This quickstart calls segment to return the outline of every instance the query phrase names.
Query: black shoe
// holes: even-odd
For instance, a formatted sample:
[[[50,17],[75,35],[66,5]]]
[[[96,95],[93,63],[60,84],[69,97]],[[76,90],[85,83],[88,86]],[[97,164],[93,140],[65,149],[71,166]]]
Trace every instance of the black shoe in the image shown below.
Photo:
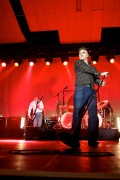
[[[59,139],[65,144],[73,149],[79,149],[80,145],[79,140],[75,140],[73,136],[70,134],[66,132],[61,132],[59,135]]]
[[[97,147],[99,143],[100,142],[95,141],[97,142],[88,142],[88,145],[93,147]]]

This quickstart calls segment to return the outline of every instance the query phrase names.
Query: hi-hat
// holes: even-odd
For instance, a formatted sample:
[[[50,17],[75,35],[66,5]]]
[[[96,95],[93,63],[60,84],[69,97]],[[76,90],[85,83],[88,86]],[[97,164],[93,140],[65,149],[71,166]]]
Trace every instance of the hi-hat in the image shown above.
[[[97,105],[97,109],[99,110],[106,106],[108,104],[108,100],[106,100],[99,102]]]

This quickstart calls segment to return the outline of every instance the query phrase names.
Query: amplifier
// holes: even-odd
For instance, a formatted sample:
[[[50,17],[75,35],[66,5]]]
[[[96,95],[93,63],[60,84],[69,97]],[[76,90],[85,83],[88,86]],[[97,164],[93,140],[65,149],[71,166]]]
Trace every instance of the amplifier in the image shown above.
[[[51,129],[58,123],[58,119],[55,115],[55,117],[46,117],[44,120],[44,124],[47,129]]]
[[[7,121],[6,124],[7,128],[20,128],[21,122],[21,117],[7,117],[6,120]]]
[[[0,128],[6,128],[7,123],[7,119],[4,117],[0,117]]]

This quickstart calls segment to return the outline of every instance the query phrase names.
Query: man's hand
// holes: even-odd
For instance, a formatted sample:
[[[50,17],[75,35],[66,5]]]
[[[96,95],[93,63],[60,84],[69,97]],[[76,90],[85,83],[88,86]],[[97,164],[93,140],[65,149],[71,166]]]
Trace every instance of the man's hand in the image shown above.
[[[101,86],[105,86],[106,85],[106,81],[103,81],[101,84]]]
[[[101,76],[105,76],[105,77],[109,75],[109,72],[103,72],[102,71]]]

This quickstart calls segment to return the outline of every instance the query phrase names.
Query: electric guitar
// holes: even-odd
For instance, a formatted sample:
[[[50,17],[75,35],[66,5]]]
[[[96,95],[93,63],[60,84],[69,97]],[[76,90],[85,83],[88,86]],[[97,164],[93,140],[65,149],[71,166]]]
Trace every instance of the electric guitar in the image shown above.
[[[29,120],[31,124],[34,120],[36,115],[35,115],[37,108],[37,103],[38,105],[43,98],[43,96],[38,100],[37,101],[35,110],[34,112],[32,108],[30,115],[30,119]]]

